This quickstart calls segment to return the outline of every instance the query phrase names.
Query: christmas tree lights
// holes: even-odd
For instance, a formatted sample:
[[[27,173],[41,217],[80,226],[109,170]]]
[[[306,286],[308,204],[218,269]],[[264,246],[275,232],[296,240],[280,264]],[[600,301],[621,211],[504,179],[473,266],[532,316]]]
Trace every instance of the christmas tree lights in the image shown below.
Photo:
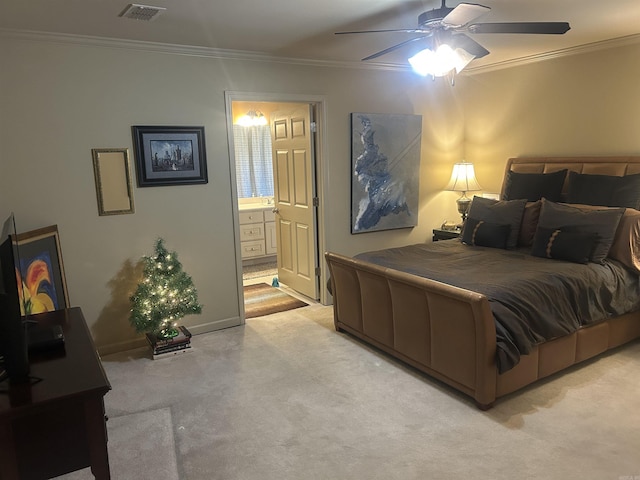
[[[160,238],[155,242],[155,256],[143,256],[142,260],[144,265],[143,280],[139,283],[135,293],[130,298],[132,307],[130,318],[131,323],[138,333],[152,333],[161,338],[170,338],[177,335],[176,323],[187,314],[200,314],[203,307],[198,303],[197,292],[189,275],[183,271],[176,252],[170,252],[164,247],[164,239]]]

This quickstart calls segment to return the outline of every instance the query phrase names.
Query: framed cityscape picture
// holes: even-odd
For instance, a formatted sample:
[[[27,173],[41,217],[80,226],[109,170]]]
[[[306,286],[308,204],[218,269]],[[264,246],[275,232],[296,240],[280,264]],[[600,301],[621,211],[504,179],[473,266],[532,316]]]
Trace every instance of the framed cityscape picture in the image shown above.
[[[174,126],[133,126],[132,129],[138,187],[198,184],[208,184],[205,146],[204,127]]]

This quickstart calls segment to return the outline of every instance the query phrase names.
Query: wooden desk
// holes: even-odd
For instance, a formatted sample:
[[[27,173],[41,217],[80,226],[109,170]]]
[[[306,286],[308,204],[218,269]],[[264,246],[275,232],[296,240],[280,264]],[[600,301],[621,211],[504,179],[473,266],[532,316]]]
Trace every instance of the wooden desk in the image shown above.
[[[103,368],[81,310],[77,307],[38,315],[31,317],[43,325],[61,324],[65,337],[65,351],[43,353],[30,356],[30,376],[42,380],[35,383],[9,386],[7,381],[0,383],[0,444],[0,480],[46,479],[90,466],[96,479],[110,479],[104,406],[104,396],[111,388]]]

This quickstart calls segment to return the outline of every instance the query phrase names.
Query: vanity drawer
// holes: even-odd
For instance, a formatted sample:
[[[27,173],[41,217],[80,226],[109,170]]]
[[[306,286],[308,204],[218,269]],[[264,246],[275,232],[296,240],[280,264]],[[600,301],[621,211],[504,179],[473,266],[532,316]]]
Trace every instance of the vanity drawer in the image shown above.
[[[255,224],[240,224],[240,238],[241,242],[254,240],[265,239],[264,223],[257,223]]]
[[[242,258],[248,258],[261,256],[265,256],[265,246],[264,241],[251,241],[247,242],[241,242],[241,254]]]
[[[239,212],[239,222],[242,226],[244,224],[259,223],[264,221],[263,211],[259,210],[249,211]]]

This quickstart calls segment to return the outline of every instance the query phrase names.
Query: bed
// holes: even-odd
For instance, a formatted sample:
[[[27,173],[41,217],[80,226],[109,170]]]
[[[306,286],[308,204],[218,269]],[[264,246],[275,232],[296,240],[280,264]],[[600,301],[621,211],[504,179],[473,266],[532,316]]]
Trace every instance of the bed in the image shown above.
[[[496,400],[536,381],[640,337],[640,157],[547,157],[539,158],[512,158],[507,161],[500,201],[474,198],[461,238],[365,253],[350,257],[333,252],[324,253],[330,272],[329,286],[332,293],[335,328],[381,350],[473,398],[480,409],[490,408]],[[541,297],[527,297],[529,289]]]

